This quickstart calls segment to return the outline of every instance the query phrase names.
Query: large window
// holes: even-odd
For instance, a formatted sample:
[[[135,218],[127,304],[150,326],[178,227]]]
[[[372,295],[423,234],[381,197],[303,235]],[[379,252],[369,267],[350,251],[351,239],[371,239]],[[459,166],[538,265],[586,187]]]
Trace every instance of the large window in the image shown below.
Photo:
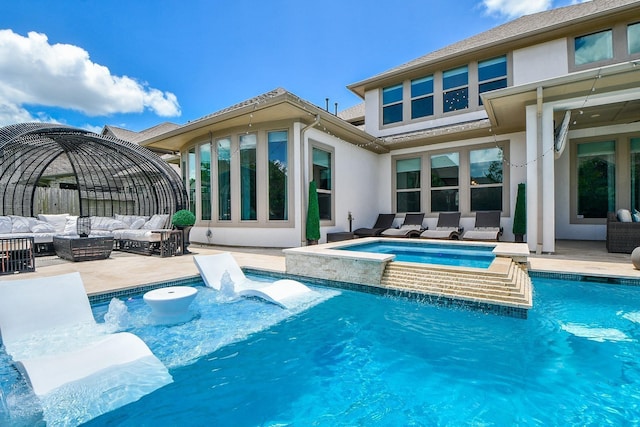
[[[231,140],[228,138],[224,138],[216,141],[217,153],[218,187],[218,219],[222,221],[231,221],[231,181],[230,177],[231,165]]]
[[[628,54],[631,55],[636,54],[640,54],[640,23],[635,23],[627,26],[627,34]]]
[[[466,109],[469,105],[468,100],[468,66],[464,66],[449,70],[443,72],[443,112],[448,112]]]
[[[431,212],[454,212],[459,210],[459,167],[460,165],[458,152],[432,155],[430,160],[431,168]]]
[[[433,80],[433,76],[429,76],[424,78],[416,79],[411,81],[411,119],[434,115],[433,93],[434,85]]]
[[[607,30],[591,34],[578,37],[576,37],[574,41],[575,47],[575,66],[613,59],[613,35],[611,30]]]
[[[502,56],[479,62],[478,67],[479,94],[498,89],[507,87],[507,60],[506,56]],[[478,101],[479,105],[483,105],[481,97]]]
[[[577,208],[578,218],[606,218],[607,212],[615,210],[615,176],[616,172],[615,153],[615,141],[577,143],[577,177],[578,181]]]
[[[470,182],[471,211],[502,210],[503,204],[502,198],[503,188],[503,157],[502,150],[497,147],[470,151],[469,155],[470,169]]]
[[[189,210],[195,214],[196,210],[196,153],[195,148],[191,148],[188,152],[188,158],[187,162],[188,166],[188,174],[187,172],[188,184]]]
[[[403,97],[403,84],[399,84],[394,86],[384,88],[382,92],[383,114],[383,125],[399,122],[403,121],[403,113],[402,111],[403,107],[402,103]]]
[[[313,179],[316,183],[318,196],[320,215],[321,220],[332,220],[332,153],[313,146],[312,151],[312,163]]]
[[[630,143],[630,168],[631,202],[630,207],[634,209],[640,209],[640,138],[631,138]]]
[[[420,178],[421,172],[421,158],[400,159],[396,161],[396,212],[422,212],[420,195],[421,191],[421,182]]]
[[[241,211],[241,220],[257,220],[257,213],[256,164],[257,140],[256,134],[240,135],[240,189]]]
[[[211,220],[211,144],[204,144],[200,146],[200,187],[201,209],[201,220]]]
[[[269,220],[288,220],[288,135],[287,131],[275,131],[273,132],[268,132],[268,154],[269,184],[268,188],[269,194]]]

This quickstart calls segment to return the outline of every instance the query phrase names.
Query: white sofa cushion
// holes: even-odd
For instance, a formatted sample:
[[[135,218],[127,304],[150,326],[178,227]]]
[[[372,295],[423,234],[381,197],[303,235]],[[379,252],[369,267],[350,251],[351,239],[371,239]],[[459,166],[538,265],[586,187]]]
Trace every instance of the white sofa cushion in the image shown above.
[[[20,216],[16,216],[10,215],[12,223],[12,228],[11,233],[21,233],[30,232],[32,223],[36,221],[34,218]]]
[[[151,230],[143,230],[145,229],[133,230],[127,229],[125,230],[114,230],[113,233],[114,238],[118,240],[130,240],[148,242],[161,242],[161,233],[155,233]]]
[[[154,214],[142,227],[142,229],[149,230],[155,230],[164,228],[169,218],[169,214]]]
[[[133,230],[137,230],[141,228],[147,222],[142,218],[140,218],[132,222],[129,228]]]
[[[31,226],[30,231],[34,233],[55,233],[56,231],[55,227],[51,224],[47,222],[38,220],[35,220],[33,224]]]
[[[12,221],[10,217],[8,216],[0,216],[0,233],[11,233],[12,231]]]
[[[91,219],[91,228],[92,232],[95,230],[112,231],[118,229],[126,229],[130,227],[127,224],[120,220],[115,219],[110,217],[92,216]]]
[[[115,219],[124,222],[130,229],[132,223],[139,219],[143,219],[146,223],[150,218],[147,216],[129,215],[125,215],[115,214]]]
[[[38,214],[38,220],[44,221],[49,223],[53,225],[58,233],[62,233],[64,231],[67,217],[70,215],[68,214]]]

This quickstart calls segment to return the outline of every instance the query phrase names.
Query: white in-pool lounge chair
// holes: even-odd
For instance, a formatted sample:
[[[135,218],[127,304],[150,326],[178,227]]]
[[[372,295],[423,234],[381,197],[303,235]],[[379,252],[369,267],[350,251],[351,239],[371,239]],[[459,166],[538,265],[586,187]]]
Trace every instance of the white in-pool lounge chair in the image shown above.
[[[398,228],[390,228],[382,232],[380,236],[387,237],[418,237],[424,229],[422,225],[424,217],[424,213],[406,213],[403,224]]]
[[[140,338],[130,333],[120,333],[110,334],[96,323],[79,272],[56,276],[0,282],[0,336],[5,349],[43,404],[44,417],[47,424],[56,425],[61,421],[50,417],[49,409],[59,415],[64,412],[65,422],[81,423],[136,400],[173,381],[167,369]],[[62,399],[58,395],[75,395],[75,402],[67,409],[60,409]],[[89,388],[93,391],[89,395],[84,391]]]
[[[463,230],[460,226],[460,222],[461,212],[440,212],[438,218],[437,224],[435,230],[426,230],[420,234],[420,238],[435,239],[441,239],[458,240]]]
[[[303,298],[311,297],[316,293],[300,282],[288,279],[283,279],[272,282],[261,282],[248,279],[230,253],[226,252],[221,254],[211,255],[193,255],[194,262],[207,286],[227,293],[231,292],[235,295],[247,297],[257,297],[278,305],[286,309],[294,307]],[[229,276],[224,278],[225,274]]]
[[[477,211],[476,214],[475,225],[473,230],[466,231],[462,236],[463,240],[473,240],[494,241],[498,241],[502,233],[502,229],[500,226],[501,211]]]

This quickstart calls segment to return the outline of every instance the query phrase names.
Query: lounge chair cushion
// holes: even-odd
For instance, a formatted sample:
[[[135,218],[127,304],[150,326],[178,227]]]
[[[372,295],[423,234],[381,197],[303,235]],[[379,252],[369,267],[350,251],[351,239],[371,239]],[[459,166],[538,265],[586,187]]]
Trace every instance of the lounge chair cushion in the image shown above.
[[[420,236],[421,238],[442,239],[447,239],[451,238],[452,234],[456,232],[456,230],[441,230],[435,229],[437,230],[425,230]]]

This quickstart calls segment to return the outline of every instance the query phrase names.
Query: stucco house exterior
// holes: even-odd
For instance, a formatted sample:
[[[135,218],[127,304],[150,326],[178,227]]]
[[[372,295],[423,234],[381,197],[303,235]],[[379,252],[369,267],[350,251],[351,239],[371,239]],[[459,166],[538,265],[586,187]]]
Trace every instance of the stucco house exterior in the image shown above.
[[[182,172],[189,190],[191,207],[198,219],[190,240],[205,243],[281,247],[303,245],[308,181],[314,178],[319,188],[322,233],[347,230],[349,211],[354,219],[353,227],[371,227],[378,213],[425,212],[425,226],[434,227],[440,211],[461,211],[461,226],[472,229],[476,210],[501,210],[504,240],[514,240],[511,231],[518,183],[526,183],[527,219],[526,241],[532,251],[555,252],[555,239],[605,240],[606,213],[621,208],[638,208],[640,196],[640,1],[595,0],[520,18],[348,86],[364,103],[335,115],[281,88],[139,142],[147,147],[181,153]]]

